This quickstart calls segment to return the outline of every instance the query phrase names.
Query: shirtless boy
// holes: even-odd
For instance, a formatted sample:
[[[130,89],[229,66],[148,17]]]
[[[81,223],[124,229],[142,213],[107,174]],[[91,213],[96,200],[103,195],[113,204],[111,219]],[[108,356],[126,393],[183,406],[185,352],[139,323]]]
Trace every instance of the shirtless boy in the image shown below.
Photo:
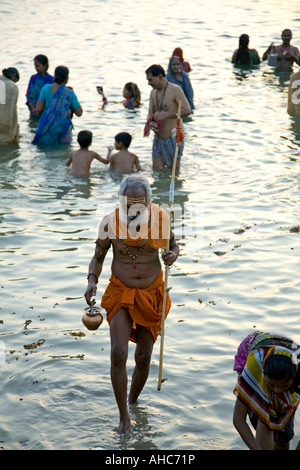
[[[108,156],[110,164],[110,170],[114,170],[123,173],[132,173],[135,169],[140,172],[141,168],[140,163],[138,157],[134,154],[128,151],[128,147],[129,147],[132,139],[130,134],[126,132],[121,132],[115,136],[115,143],[114,148],[119,151],[111,156],[111,153],[114,147],[110,146],[108,148]]]
[[[179,101],[181,101],[181,118],[191,113],[191,109],[188,101],[181,87],[168,81],[165,76],[165,70],[159,65],[152,65],[146,71],[146,76],[148,83],[153,89],[150,94],[148,117],[148,121],[150,128],[155,133],[152,150],[153,168],[160,170],[166,167],[172,167],[173,163],[176,145],[175,139],[172,136],[172,130],[176,128],[176,123]],[[182,143],[179,148],[178,152],[177,167],[179,167],[184,144]]]
[[[281,37],[282,39],[282,44],[278,46],[274,46],[272,42],[268,49],[264,52],[263,56],[263,60],[267,60],[268,56],[273,48],[273,52],[278,54],[277,60],[276,69],[291,71],[294,63],[299,64],[299,49],[296,47],[291,45],[290,42],[292,38],[292,31],[289,29],[285,29],[282,33]]]
[[[109,164],[109,158],[104,159],[97,153],[88,149],[92,142],[92,132],[87,130],[81,131],[78,134],[77,140],[81,148],[72,152],[66,163],[66,166],[71,166],[72,170],[72,174],[75,176],[83,176],[89,174],[91,164],[94,158],[95,159],[105,164]]]

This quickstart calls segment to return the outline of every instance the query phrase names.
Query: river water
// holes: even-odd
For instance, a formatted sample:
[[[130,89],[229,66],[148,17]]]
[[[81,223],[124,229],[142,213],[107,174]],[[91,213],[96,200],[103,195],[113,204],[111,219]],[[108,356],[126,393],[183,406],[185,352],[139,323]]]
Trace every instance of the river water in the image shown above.
[[[250,34],[250,43],[261,55],[272,40],[279,45],[281,32],[286,26],[293,30],[293,44],[300,47],[300,9],[297,1],[215,0],[213,10],[210,2],[203,0],[137,2],[133,0],[48,2],[9,0],[0,4],[1,67],[16,66],[20,73],[18,111],[22,137],[19,144],[0,146],[1,184],[1,277],[0,344],[1,348],[0,445],[7,449],[138,449],[240,450],[246,448],[232,426],[235,377],[232,367],[237,345],[253,329],[281,332],[299,341],[299,281],[300,235],[291,231],[299,222],[300,173],[299,168],[300,125],[286,113],[289,75],[276,73],[265,63],[251,70],[232,67],[231,56],[242,33]],[[97,332],[86,331],[81,322],[88,263],[93,255],[98,221],[114,207],[121,177],[110,173],[105,166],[95,162],[88,178],[73,178],[65,165],[70,148],[37,149],[31,142],[34,132],[24,101],[29,77],[34,73],[33,58],[38,53],[46,54],[50,61],[50,73],[60,64],[70,67],[70,81],[84,109],[83,117],[74,119],[74,140],[70,147],[76,148],[76,133],[82,129],[91,129],[94,135],[92,148],[104,156],[116,133],[127,130],[134,137],[130,149],[139,156],[144,174],[151,184],[154,202],[168,204],[170,172],[153,172],[151,160],[152,137],[143,138],[150,90],[145,78],[145,69],[154,62],[166,67],[172,50],[180,45],[192,67],[190,75],[195,95],[195,112],[184,121],[185,149],[175,187],[175,202],[182,211],[185,225],[177,228],[180,257],[170,271],[172,309],[166,323],[163,376],[167,379],[157,392],[159,342],[155,345],[149,378],[137,405],[131,407],[133,427],[126,437],[117,435],[118,415],[110,382],[110,350],[109,329],[105,321]],[[121,105],[123,84],[133,80],[141,89],[143,105],[138,111],[127,111]],[[98,287],[98,303],[109,278],[111,257],[109,252]],[[103,85],[109,104],[103,109],[96,85]],[[300,420],[296,417],[295,435],[291,447],[295,447],[300,438]],[[131,344],[127,372],[132,374],[134,348]]]

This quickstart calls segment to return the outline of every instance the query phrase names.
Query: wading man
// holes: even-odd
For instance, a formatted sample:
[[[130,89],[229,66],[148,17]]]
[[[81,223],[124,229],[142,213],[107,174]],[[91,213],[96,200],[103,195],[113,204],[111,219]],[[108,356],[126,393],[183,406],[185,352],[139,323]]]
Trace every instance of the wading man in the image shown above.
[[[292,31],[289,29],[284,29],[281,36],[282,40],[282,45],[276,46],[272,42],[268,49],[264,53],[262,59],[267,61],[269,53],[273,52],[278,54],[277,58],[276,69],[288,71],[292,71],[293,67],[293,63],[299,64],[299,49],[296,47],[291,45],[290,43],[292,39]]]
[[[172,167],[175,153],[176,142],[172,135],[172,130],[176,128],[176,122],[179,102],[181,101],[181,118],[191,113],[191,109],[188,101],[181,87],[173,83],[169,82],[165,76],[165,70],[159,65],[152,65],[146,71],[146,76],[148,83],[153,89],[150,94],[148,117],[144,132],[144,135],[149,135],[151,129],[155,133],[152,150],[153,168],[158,170],[162,170],[166,167]],[[178,148],[177,167],[180,165],[180,160],[183,150],[183,141]]]
[[[102,297],[101,306],[107,311],[107,320],[110,326],[111,346],[111,380],[120,415],[120,421],[118,431],[121,435],[130,429],[130,417],[127,404],[127,374],[126,367],[129,340],[136,342],[135,365],[128,401],[135,403],[147,381],[153,347],[161,326],[164,283],[158,249],[166,247],[166,239],[170,237],[169,249],[162,253],[163,262],[170,267],[178,257],[179,249],[169,225],[169,218],[167,213],[151,202],[151,190],[147,180],[143,176],[133,175],[125,177],[121,184],[119,194],[120,203],[116,210],[104,217],[100,225],[95,251],[89,266],[88,283],[85,295],[86,301],[90,306],[93,302],[92,297],[96,295],[96,285],[102,270],[104,259],[111,245],[113,250],[112,273],[109,284]],[[167,297],[166,316],[172,303]]]

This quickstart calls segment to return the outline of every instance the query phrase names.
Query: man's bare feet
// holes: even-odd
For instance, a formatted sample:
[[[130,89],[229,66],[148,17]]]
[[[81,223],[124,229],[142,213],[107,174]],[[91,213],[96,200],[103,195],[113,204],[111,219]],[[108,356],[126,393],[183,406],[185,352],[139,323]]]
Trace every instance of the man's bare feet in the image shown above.
[[[131,426],[131,421],[130,416],[129,416],[122,419],[120,419],[120,423],[117,431],[119,435],[120,434],[124,434],[128,432]]]

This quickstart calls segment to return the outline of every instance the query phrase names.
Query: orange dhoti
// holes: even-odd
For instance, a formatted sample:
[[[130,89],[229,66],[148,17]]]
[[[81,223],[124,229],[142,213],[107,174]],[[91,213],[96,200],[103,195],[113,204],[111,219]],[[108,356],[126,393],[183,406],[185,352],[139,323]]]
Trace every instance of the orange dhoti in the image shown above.
[[[121,308],[125,308],[128,312],[133,321],[132,329],[130,339],[132,342],[136,342],[136,324],[140,325],[148,329],[151,333],[155,342],[161,327],[162,310],[164,290],[163,272],[161,272],[154,282],[149,287],[142,289],[128,287],[112,274],[109,285],[107,287],[105,292],[102,297],[101,306],[107,311],[107,320],[109,324],[113,317]],[[165,318],[170,310],[171,304],[169,294],[167,293]]]

